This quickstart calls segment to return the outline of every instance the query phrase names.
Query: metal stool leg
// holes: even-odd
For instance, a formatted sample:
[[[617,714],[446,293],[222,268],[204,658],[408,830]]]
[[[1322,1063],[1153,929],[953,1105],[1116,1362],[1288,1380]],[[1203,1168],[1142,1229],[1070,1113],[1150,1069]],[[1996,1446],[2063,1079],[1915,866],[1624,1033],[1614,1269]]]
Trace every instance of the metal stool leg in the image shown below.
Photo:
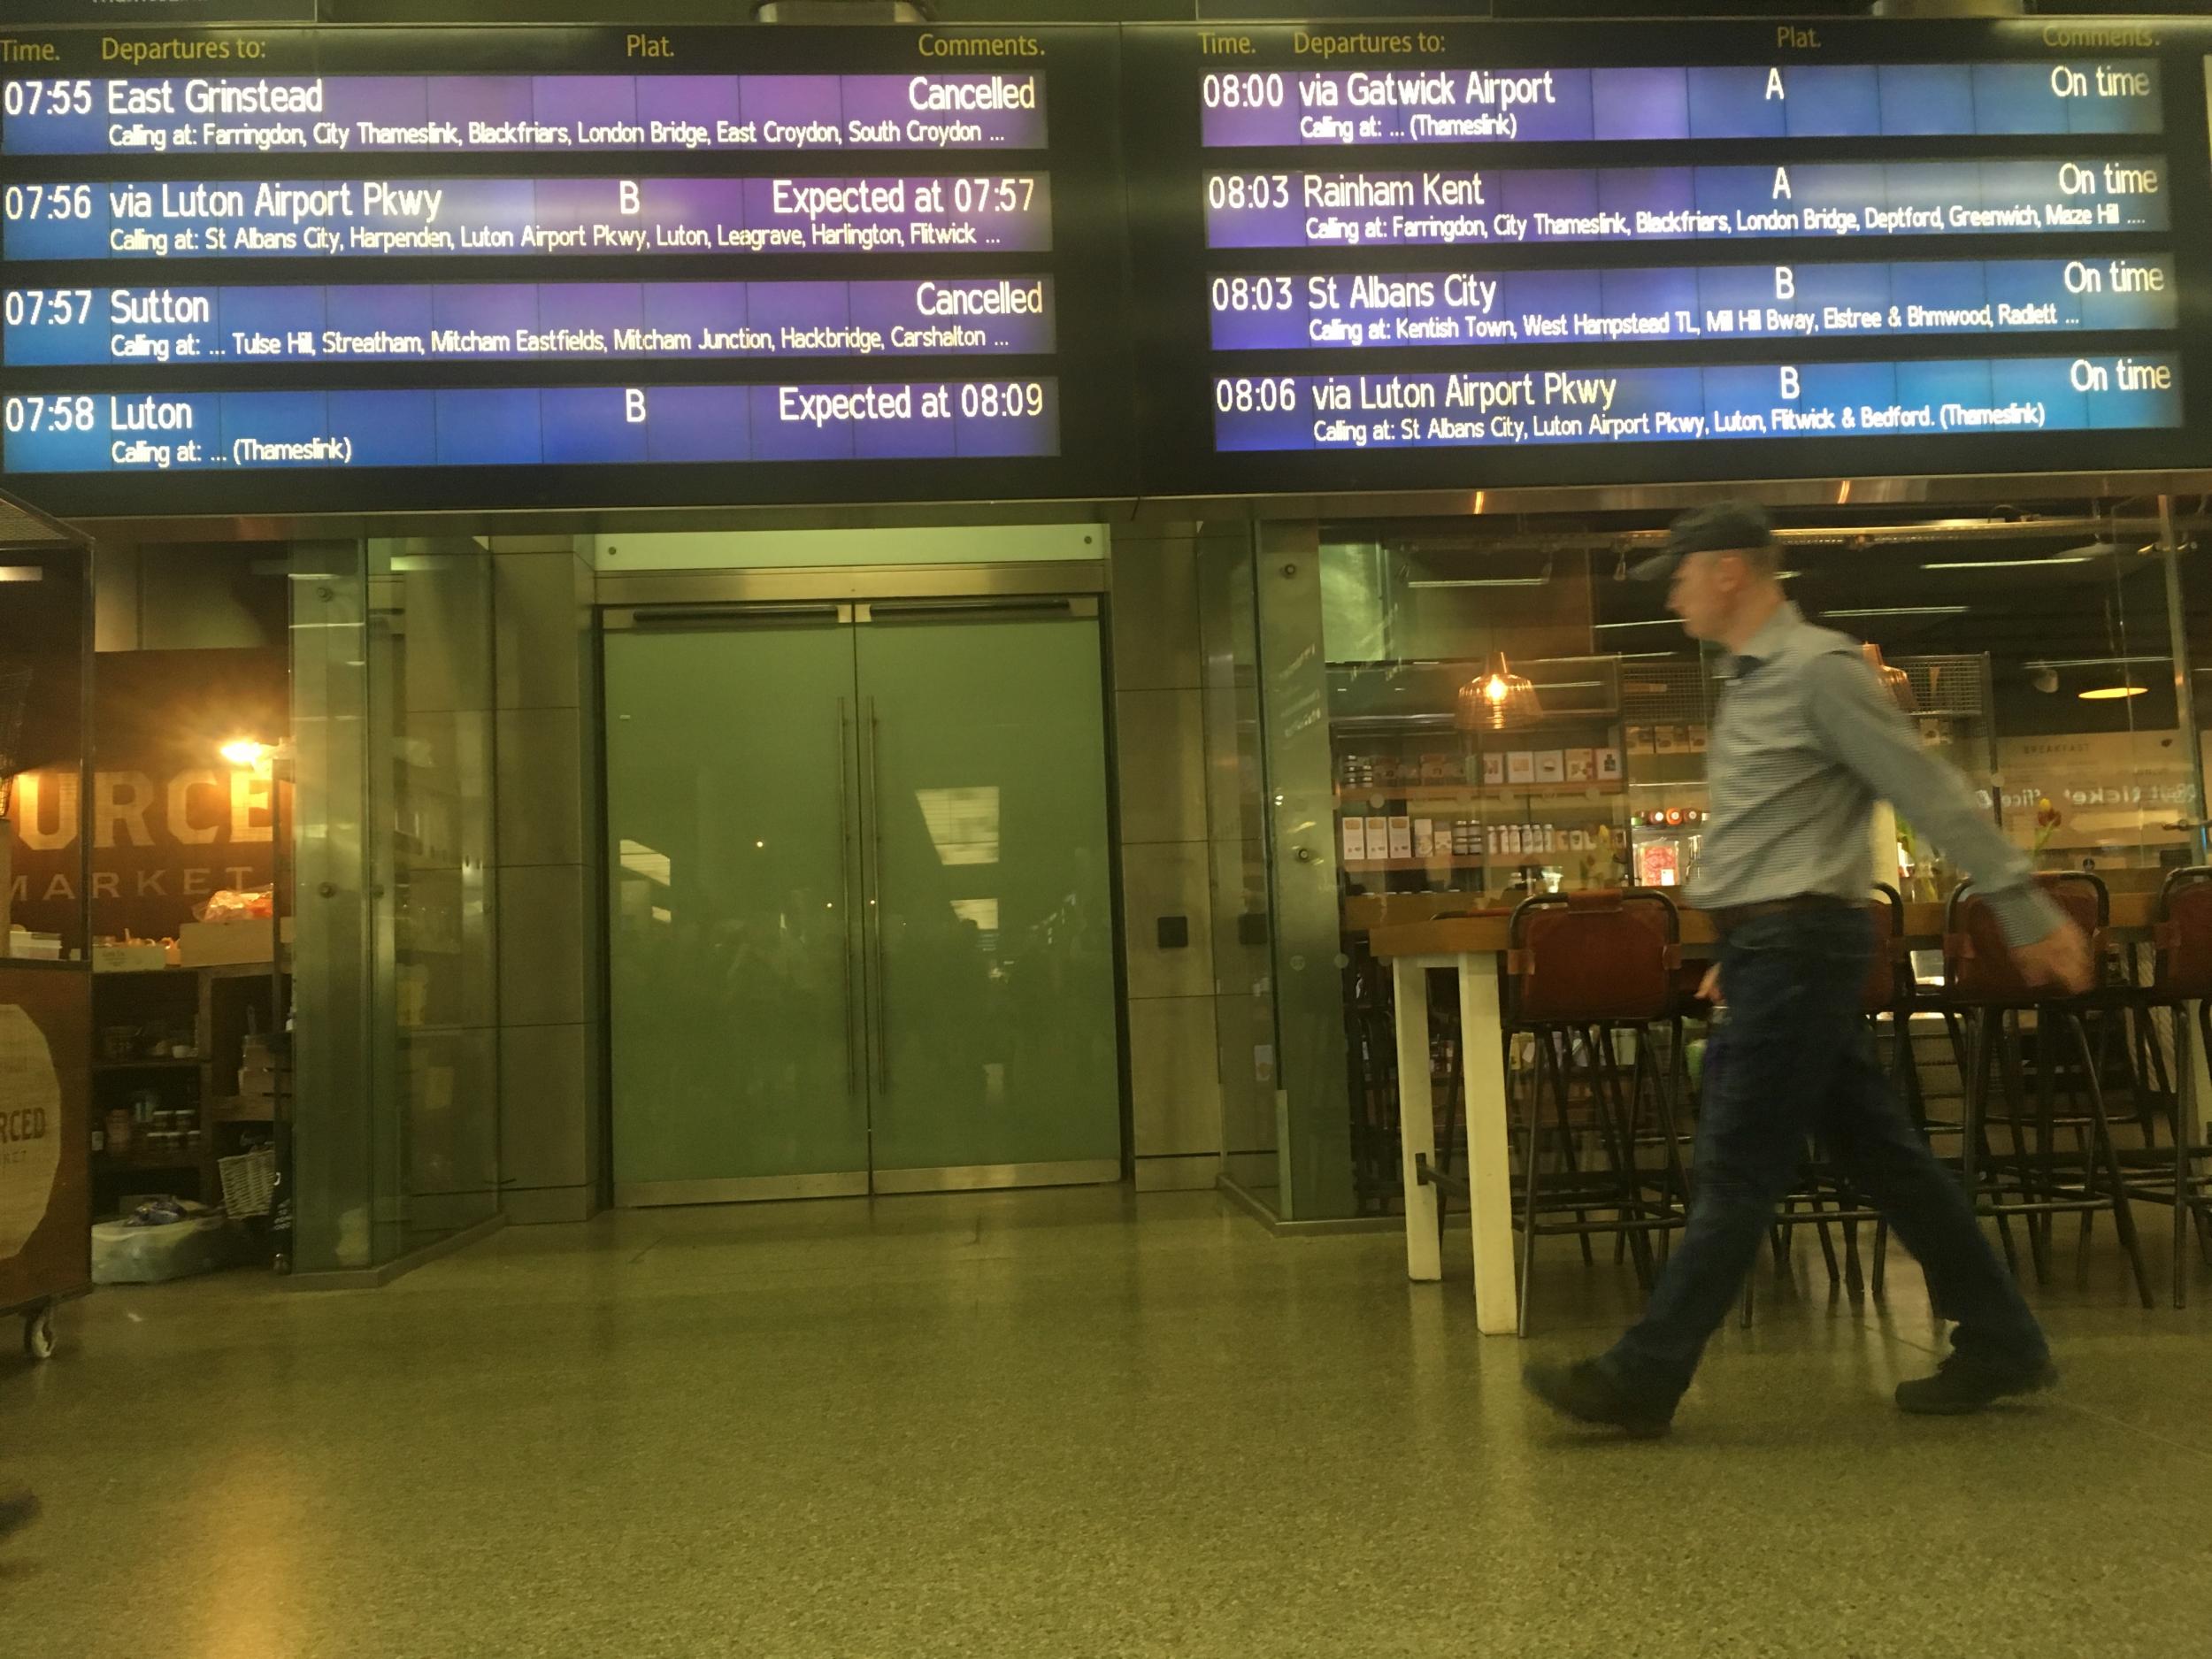
[[[2134,1220],[2129,1190],[2123,1176],[2098,1080],[2093,1070],[2088,1073],[2089,1100],[2094,1141],[2108,1180],[2116,1225],[2130,1261],[2142,1304],[2147,1308],[2155,1305]],[[2070,1010],[2063,1017],[2085,1066],[2093,1064],[2087,1036],[2078,1015]]]

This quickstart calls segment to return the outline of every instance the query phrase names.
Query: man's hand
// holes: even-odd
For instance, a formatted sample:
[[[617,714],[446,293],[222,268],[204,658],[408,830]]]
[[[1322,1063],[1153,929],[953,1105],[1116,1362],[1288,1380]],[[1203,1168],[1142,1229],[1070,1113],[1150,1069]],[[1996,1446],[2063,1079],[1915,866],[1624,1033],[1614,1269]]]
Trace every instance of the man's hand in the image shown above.
[[[1717,1007],[1723,1002],[1719,966],[1717,963],[1708,970],[1700,985],[1697,994],[1698,999]]]
[[[2014,947],[2011,953],[2016,967],[2032,987],[2055,987],[2072,995],[2087,992],[2094,983],[2094,965],[2087,937],[2078,925],[2068,918],[2043,939],[2031,945]]]

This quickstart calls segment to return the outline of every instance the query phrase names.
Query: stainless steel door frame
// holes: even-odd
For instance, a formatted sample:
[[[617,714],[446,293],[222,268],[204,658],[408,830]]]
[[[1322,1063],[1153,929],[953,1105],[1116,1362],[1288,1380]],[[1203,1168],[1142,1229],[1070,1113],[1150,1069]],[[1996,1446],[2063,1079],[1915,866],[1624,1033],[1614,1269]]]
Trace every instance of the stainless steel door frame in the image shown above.
[[[635,612],[697,607],[747,607],[850,602],[949,599],[987,601],[1009,598],[1095,595],[1108,589],[1107,566],[1101,561],[1048,561],[1033,563],[925,566],[869,566],[710,571],[606,572],[598,574],[595,591],[605,626],[622,627]]]

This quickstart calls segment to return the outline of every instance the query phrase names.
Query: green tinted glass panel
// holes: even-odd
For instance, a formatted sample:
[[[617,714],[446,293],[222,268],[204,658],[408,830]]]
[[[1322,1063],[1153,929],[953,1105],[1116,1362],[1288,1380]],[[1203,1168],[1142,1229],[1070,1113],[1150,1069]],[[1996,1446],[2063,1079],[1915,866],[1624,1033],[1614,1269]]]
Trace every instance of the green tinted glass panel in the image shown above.
[[[855,1173],[867,1169],[866,1110],[855,1044],[848,875],[856,740],[840,726],[853,715],[851,630],[826,626],[611,634],[605,643],[614,1157],[618,1187]]]
[[[881,926],[868,964],[879,1028],[875,1034],[874,1158],[878,1171],[1118,1159],[1120,1148],[1118,1073],[1098,626],[1088,619],[911,621],[881,618],[857,630],[861,691],[872,734],[867,767],[871,863]]]

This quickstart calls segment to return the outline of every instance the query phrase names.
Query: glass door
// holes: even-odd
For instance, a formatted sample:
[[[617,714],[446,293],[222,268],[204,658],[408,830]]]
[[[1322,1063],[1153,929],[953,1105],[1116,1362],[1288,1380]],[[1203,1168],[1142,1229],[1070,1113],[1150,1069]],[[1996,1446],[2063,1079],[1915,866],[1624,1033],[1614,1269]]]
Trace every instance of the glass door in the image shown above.
[[[607,634],[605,646],[614,1138],[617,1202],[642,1204],[863,1193],[868,1187],[868,1107],[860,1067],[854,904],[857,748],[849,612],[826,605],[810,611]]]
[[[1035,606],[946,603],[863,606],[857,637],[858,682],[866,726],[867,844],[875,1186],[879,1192],[1117,1179],[1120,1173],[1121,1127],[1099,631],[1084,602],[1056,601]]]
[[[610,630],[605,652],[616,1199],[626,1205],[1118,1179],[1123,1144],[1099,633],[1089,600],[729,609]]]

